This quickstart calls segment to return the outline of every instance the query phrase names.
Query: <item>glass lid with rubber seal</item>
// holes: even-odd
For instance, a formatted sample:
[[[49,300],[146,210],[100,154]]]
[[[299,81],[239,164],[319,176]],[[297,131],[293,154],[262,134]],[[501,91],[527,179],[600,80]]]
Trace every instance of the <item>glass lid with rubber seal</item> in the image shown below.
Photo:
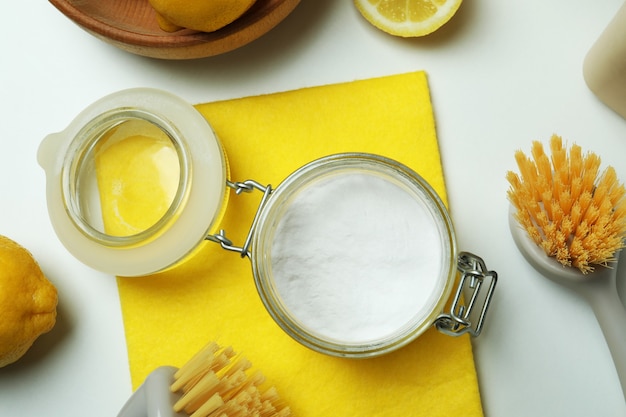
[[[75,257],[98,270],[120,276],[148,275],[168,268],[187,257],[218,224],[226,204],[227,164],[220,143],[206,120],[187,102],[166,92],[153,89],[131,89],[109,95],[89,106],[64,131],[46,136],[39,149],[37,157],[47,176],[47,199],[51,221],[60,240]]]

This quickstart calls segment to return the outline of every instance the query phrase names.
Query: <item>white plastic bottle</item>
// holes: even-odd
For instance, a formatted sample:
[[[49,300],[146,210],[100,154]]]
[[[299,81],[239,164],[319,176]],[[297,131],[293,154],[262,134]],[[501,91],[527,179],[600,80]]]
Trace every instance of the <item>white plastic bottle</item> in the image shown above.
[[[588,86],[596,95],[605,104],[626,119],[626,2],[625,2],[589,51],[585,59],[583,67],[583,75]]]

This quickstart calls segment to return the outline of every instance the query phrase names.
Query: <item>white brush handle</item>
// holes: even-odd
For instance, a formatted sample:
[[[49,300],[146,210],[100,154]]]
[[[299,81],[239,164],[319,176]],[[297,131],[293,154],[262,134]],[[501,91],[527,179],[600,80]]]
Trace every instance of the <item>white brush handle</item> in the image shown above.
[[[589,285],[584,285],[578,290],[587,300],[591,306],[602,330],[611,353],[621,384],[625,400],[626,398],[626,310],[618,295],[616,283],[616,269],[605,269],[602,271],[595,272],[590,279]]]
[[[174,379],[173,375],[178,368],[164,366],[156,369],[148,375],[143,383],[128,400],[119,413],[117,417],[188,417],[187,413],[175,413],[173,409],[175,402],[180,396],[170,391],[170,386]]]
[[[586,299],[591,306],[602,330],[611,353],[621,385],[624,397],[626,400],[626,310],[619,297],[616,282],[617,264],[610,268],[598,266],[594,272],[584,275],[577,269],[573,267],[564,267],[553,258],[546,255],[543,250],[530,239],[525,231],[517,222],[514,215],[515,209],[511,206],[509,214],[509,223],[512,236],[518,248],[528,262],[545,277],[574,290]]]

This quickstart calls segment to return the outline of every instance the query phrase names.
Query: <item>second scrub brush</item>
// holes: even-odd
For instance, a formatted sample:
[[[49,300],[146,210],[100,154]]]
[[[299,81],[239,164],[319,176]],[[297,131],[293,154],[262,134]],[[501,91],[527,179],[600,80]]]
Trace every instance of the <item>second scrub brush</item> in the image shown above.
[[[130,398],[119,413],[118,417],[244,417],[252,416],[259,417],[291,417],[290,408],[281,400],[275,387],[263,387],[265,378],[259,371],[251,372],[252,364],[240,354],[236,354],[231,347],[221,347],[215,342],[211,342],[184,365],[180,369],[168,366],[159,367],[149,374],[145,381]]]

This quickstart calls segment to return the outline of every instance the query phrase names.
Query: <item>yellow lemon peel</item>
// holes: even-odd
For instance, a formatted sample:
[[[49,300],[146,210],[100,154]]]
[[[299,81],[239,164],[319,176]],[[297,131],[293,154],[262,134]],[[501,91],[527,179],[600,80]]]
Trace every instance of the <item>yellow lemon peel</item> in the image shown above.
[[[355,5],[365,19],[378,28],[390,34],[405,37],[417,37],[427,35],[438,29],[451,19],[461,5],[462,0],[354,0]]]
[[[185,28],[205,32],[213,32],[224,27],[238,19],[254,4],[256,0],[149,0],[151,5],[157,13],[157,21],[162,30],[169,32],[173,32]]]
[[[7,237],[0,235],[0,368],[13,363],[24,355],[40,335],[51,330],[56,322],[56,310],[58,299],[57,291],[53,284],[46,278],[32,255],[24,248]]]

